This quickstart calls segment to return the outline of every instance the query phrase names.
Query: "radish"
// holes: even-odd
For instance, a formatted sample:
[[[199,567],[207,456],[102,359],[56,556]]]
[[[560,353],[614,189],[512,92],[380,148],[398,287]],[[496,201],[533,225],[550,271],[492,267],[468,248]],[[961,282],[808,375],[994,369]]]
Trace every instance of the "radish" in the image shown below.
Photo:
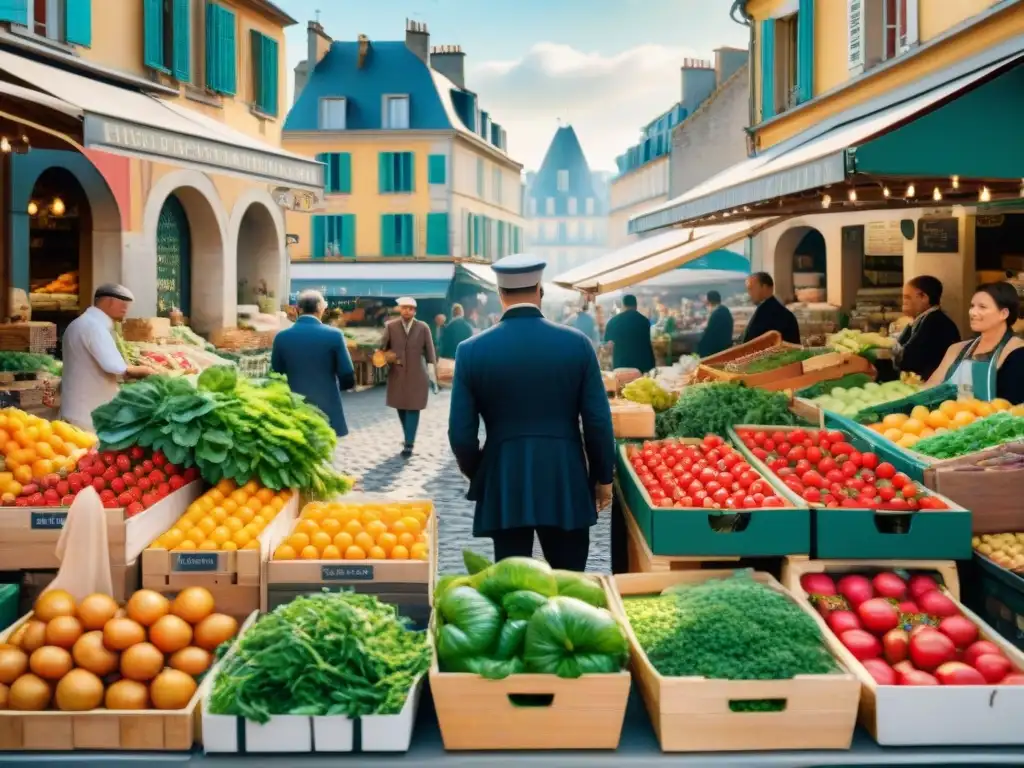
[[[930,591],[938,589],[938,585],[931,576],[924,574],[916,574],[910,578],[909,585],[909,593],[912,599],[916,601],[924,594]]]
[[[1012,664],[1007,658],[1001,655],[991,654],[984,654],[977,657],[974,664],[974,668],[983,676],[986,682],[993,684],[999,683],[1009,674],[1012,669]]]
[[[959,611],[953,600],[943,593],[937,590],[933,590],[921,594],[917,599],[918,604],[923,612],[929,615],[941,617],[946,617],[958,615]]]
[[[981,672],[961,662],[952,661],[939,666],[936,672],[936,677],[942,685],[982,685],[987,682]]]
[[[905,581],[896,574],[891,572],[883,572],[874,576],[872,580],[872,585],[876,594],[882,597],[894,599],[900,601],[904,600],[907,593],[907,585]]]
[[[837,590],[839,594],[845,597],[854,608],[858,607],[862,603],[872,598],[874,593],[870,581],[862,575],[851,574],[841,578],[837,585]]]
[[[810,595],[823,595],[828,596],[836,594],[836,587],[831,577],[823,573],[808,573],[801,576],[801,585],[805,592]]]
[[[938,627],[939,631],[949,637],[957,648],[965,649],[978,639],[978,629],[970,620],[961,615],[953,615],[942,619]]]

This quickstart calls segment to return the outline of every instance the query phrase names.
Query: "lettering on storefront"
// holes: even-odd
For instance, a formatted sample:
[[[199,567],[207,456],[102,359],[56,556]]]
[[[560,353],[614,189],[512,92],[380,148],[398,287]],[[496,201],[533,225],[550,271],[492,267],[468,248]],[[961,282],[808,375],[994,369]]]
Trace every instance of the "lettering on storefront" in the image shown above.
[[[321,577],[323,581],[372,581],[374,577],[374,567],[367,565],[323,565],[321,568]]]

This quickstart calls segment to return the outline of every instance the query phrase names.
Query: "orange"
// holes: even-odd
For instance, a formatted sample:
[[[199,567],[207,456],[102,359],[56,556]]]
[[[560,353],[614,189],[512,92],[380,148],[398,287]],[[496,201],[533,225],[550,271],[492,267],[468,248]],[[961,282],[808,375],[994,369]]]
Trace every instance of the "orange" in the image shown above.
[[[333,537],[342,530],[342,523],[338,520],[329,517],[322,520],[320,524],[320,529],[324,532]]]
[[[366,559],[366,553],[359,547],[354,545],[347,548],[345,551],[344,559],[349,560],[361,560]]]
[[[907,448],[912,448],[920,438],[916,435],[912,434],[904,434],[903,436],[897,443],[900,447]]]
[[[374,520],[367,523],[365,527],[365,531],[376,540],[383,533],[388,532],[388,525],[380,520]]]
[[[258,550],[261,548],[261,544],[258,540],[254,539],[244,546],[243,549],[250,550]]]
[[[346,531],[354,536],[354,535],[363,531],[363,527],[361,522],[353,519],[345,524],[344,529]]]
[[[908,434],[917,435],[924,427],[921,421],[915,418],[911,418],[904,422],[901,428],[905,435]]]
[[[326,512],[323,506],[318,503],[311,503],[306,505],[301,514],[302,518],[314,520],[318,521],[322,519],[326,516]],[[268,503],[267,501],[261,498],[257,497],[257,501],[259,501],[262,507]]]
[[[207,550],[214,551],[218,549],[218,544],[210,539],[208,539],[199,544],[198,549],[201,550]]]
[[[368,558],[374,560],[382,560],[387,559],[387,553],[379,546],[373,546],[369,548],[367,554]]]
[[[228,517],[224,522],[224,526],[233,533],[241,531],[245,525],[236,517]]]
[[[256,513],[260,516],[269,521],[275,518],[279,511],[269,506],[264,506]]]
[[[418,542],[411,547],[410,552],[410,558],[420,560],[428,560],[428,549],[426,544]]]
[[[422,531],[422,526],[419,520],[413,517],[404,517],[399,522],[403,523],[409,532],[414,534],[418,534]]]
[[[309,519],[300,519],[294,528],[295,532],[304,533],[312,535],[319,531],[319,526],[316,521]]]
[[[231,541],[239,547],[243,547],[250,542],[253,538],[250,533],[244,530],[239,530],[233,534]]]
[[[245,505],[248,500],[249,496],[244,490],[239,489],[234,491],[230,494],[230,498],[234,501],[240,506]]]
[[[15,480],[24,485],[31,483],[33,476],[32,468],[26,465],[19,465],[14,471]]]
[[[239,506],[235,501],[229,498],[226,498],[220,502],[220,506],[229,514],[232,514],[238,510]]]
[[[887,439],[893,442],[897,442],[902,439],[904,433],[900,429],[896,428],[888,428],[883,432],[883,436]]]
[[[268,521],[260,515],[255,515],[250,522],[250,523],[255,526],[261,530],[265,527]]]
[[[991,415],[996,412],[992,405],[989,403],[983,402],[979,402],[974,404],[972,409],[976,416],[982,418]]]
[[[375,541],[371,535],[364,531],[355,535],[354,540],[354,545],[364,550],[368,550],[375,545]]]
[[[392,549],[388,558],[398,560],[409,560],[409,550],[405,546],[399,545]]]
[[[233,480],[226,478],[220,481],[216,486],[216,490],[220,491],[224,495],[229,494],[236,489],[237,486]]]
[[[948,416],[941,410],[937,410],[929,413],[926,422],[929,427],[936,429],[943,427],[948,427],[950,420]]]
[[[332,537],[328,534],[322,531],[318,531],[311,536],[310,541],[311,545],[322,551],[327,546],[332,545]]]
[[[274,496],[274,492],[266,488],[262,488],[256,492],[256,496],[264,503],[268,503]]]
[[[53,447],[47,442],[40,442],[35,444],[35,450],[38,456],[44,459],[53,459],[56,454]]]
[[[253,538],[257,538],[262,532],[260,528],[251,524],[248,524],[241,529],[249,534]]]
[[[346,551],[354,542],[353,536],[347,532],[343,531],[335,535],[333,539],[333,545],[339,549],[342,552]]]
[[[38,459],[32,463],[32,470],[35,476],[42,478],[49,474],[53,473],[54,470],[52,461],[48,459]]]
[[[303,532],[297,532],[290,535],[287,541],[296,551],[300,551],[305,547],[310,545],[310,539],[309,535]]]
[[[1009,401],[1001,398],[995,398],[990,403],[991,406],[996,412],[1010,410],[1011,404]],[[2,431],[0,431],[0,441],[2,441]]]
[[[235,513],[235,516],[245,524],[247,524],[251,522],[255,516],[252,510],[246,507],[239,507]]]
[[[398,538],[394,533],[386,532],[377,537],[377,543],[386,553],[390,553],[391,549],[398,544]]]
[[[170,545],[170,549],[184,541],[185,537],[184,532],[177,528],[172,528],[163,536],[164,540]]]
[[[951,400],[948,400],[941,403],[938,409],[951,418],[957,413],[959,409],[957,403]]]
[[[263,507],[263,503],[259,499],[255,497],[251,497],[246,501],[245,505],[257,512]]]
[[[976,419],[975,415],[970,411],[961,411],[956,413],[952,421],[954,426],[957,428],[969,425]]]
[[[255,481],[251,480],[243,486],[241,490],[245,491],[247,495],[251,495],[257,493],[260,489],[261,485],[260,487]]]
[[[892,427],[899,428],[910,418],[904,414],[898,413],[889,414],[884,417],[881,424],[886,427]]]
[[[176,546],[176,550],[182,550],[191,551],[197,549],[197,545],[193,541],[189,540],[185,540]]]
[[[210,515],[215,521],[219,523],[223,523],[227,519],[228,515],[227,511],[221,507],[216,507],[211,511]]]
[[[198,500],[199,506],[206,512],[210,511],[217,506],[216,502],[211,498],[205,496]]]
[[[212,517],[208,516],[203,518],[197,523],[197,527],[206,534],[210,534],[213,530],[217,528],[217,523]]]
[[[208,540],[213,542],[218,545],[221,545],[231,539],[231,531],[223,526],[219,526],[212,531]]]
[[[407,549],[412,546],[416,541],[416,537],[412,534],[407,532],[399,535],[398,540],[399,545]]]
[[[315,560],[320,559],[320,551],[314,546],[310,545],[303,548],[299,554],[300,559],[311,560]]]
[[[380,520],[380,515],[378,511],[372,510],[365,510],[360,513],[359,519],[365,524],[374,521]]]
[[[279,497],[274,497],[268,504],[278,510],[282,509],[285,503],[285,501]]]
[[[194,542],[198,545],[204,541],[206,537],[206,533],[201,529],[195,526],[185,533],[186,538]]]
[[[358,521],[359,519],[360,511],[358,507],[342,507],[337,514],[339,519],[344,523],[354,520]]]
[[[935,434],[935,430],[930,427],[924,427],[917,436],[920,439],[924,439],[932,436]]]
[[[321,559],[328,560],[339,560],[342,558],[340,549],[332,544],[330,544],[324,548],[321,554]]]
[[[219,504],[226,499],[226,494],[217,488],[214,488],[207,492],[205,495],[212,499]]]
[[[391,532],[397,535],[408,532],[408,528],[406,524],[404,519],[399,519],[390,525]]]
[[[233,541],[225,541],[220,547],[221,551],[235,551],[239,549],[238,545]]]

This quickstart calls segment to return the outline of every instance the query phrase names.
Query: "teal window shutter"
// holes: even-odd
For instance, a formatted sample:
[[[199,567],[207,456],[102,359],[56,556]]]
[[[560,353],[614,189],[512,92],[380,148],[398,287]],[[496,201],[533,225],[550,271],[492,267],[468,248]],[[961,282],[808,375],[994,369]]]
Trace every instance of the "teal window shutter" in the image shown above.
[[[446,155],[441,155],[433,154],[428,156],[428,183],[433,184],[446,184]]]
[[[182,82],[190,82],[191,75],[191,0],[173,0],[173,73],[176,79]]]
[[[481,254],[481,248],[482,244],[481,239],[481,217],[477,216],[473,216],[473,255],[477,256]]]
[[[476,182],[477,188],[477,193],[478,197],[483,198],[484,196],[484,162],[482,158],[477,158],[477,178]]]
[[[326,251],[326,216],[315,215],[311,217],[311,251],[310,256],[313,258],[324,258]]]
[[[399,168],[396,171],[396,175],[399,181],[396,187],[396,191],[403,192],[412,192],[414,189],[414,174],[415,170],[414,161],[414,153],[410,152],[398,153]]]
[[[427,231],[426,256],[448,256],[449,254],[448,213],[427,213]]]
[[[265,36],[263,44],[262,61],[262,81],[263,87],[261,109],[265,114],[277,116],[279,111],[279,75],[278,42]]]
[[[351,177],[351,154],[347,152],[336,153],[337,167],[333,175],[333,178],[335,187],[334,191],[344,194],[351,194],[352,190]]]
[[[237,88],[236,50],[236,18],[234,13],[211,2],[207,7],[207,26],[206,30],[207,46],[206,58],[207,66],[206,84],[211,90],[228,95],[235,95]]]
[[[324,175],[324,187],[326,192],[330,193],[334,191],[333,185],[331,155],[327,153],[319,153],[314,157],[317,161],[325,164]]]
[[[381,218],[381,243],[380,248],[382,256],[391,256],[395,255],[395,231],[396,227],[395,222],[396,217],[392,214],[383,214]]]
[[[341,221],[340,255],[344,257],[355,257],[355,238],[356,214],[343,214],[339,217]]]
[[[144,66],[159,70],[166,71],[164,53],[164,16],[162,0],[144,0]]]
[[[212,90],[219,90],[220,80],[219,50],[221,18],[219,6],[209,2],[206,7],[205,33],[206,37],[206,53],[205,57],[206,87]],[[147,3],[151,2],[158,7],[162,7],[160,0],[147,0]]]
[[[775,116],[775,19],[768,19],[761,22],[761,54],[760,58],[761,68],[761,117],[763,121]]]
[[[814,0],[800,0],[797,21],[797,104],[813,99],[814,55]]]
[[[219,57],[223,73],[222,93],[233,95],[237,92],[236,52],[236,18],[234,12],[221,8],[222,23],[220,32],[221,38]]]
[[[498,221],[497,242],[498,257],[500,258],[506,255],[504,252],[506,222]]]
[[[0,0],[0,21],[10,22],[27,26],[28,22],[28,0]]]
[[[379,193],[389,193],[395,191],[394,186],[394,164],[393,153],[387,152],[380,152],[378,156],[379,160]]]
[[[412,214],[403,214],[395,217],[398,221],[399,237],[399,255],[406,256],[412,256],[414,252],[413,243],[414,218]]]
[[[65,38],[67,43],[88,47],[91,46],[91,29],[92,25],[91,4],[92,0],[65,0]]]

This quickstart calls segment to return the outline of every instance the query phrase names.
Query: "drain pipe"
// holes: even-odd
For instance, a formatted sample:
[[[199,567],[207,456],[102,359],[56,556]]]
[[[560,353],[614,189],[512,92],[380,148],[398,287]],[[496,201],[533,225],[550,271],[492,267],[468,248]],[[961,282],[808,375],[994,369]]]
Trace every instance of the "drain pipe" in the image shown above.
[[[746,130],[747,135],[748,155],[753,155],[752,129],[756,122],[756,115],[754,90],[758,75],[758,62],[755,53],[753,18],[747,10],[747,0],[734,0],[730,12],[732,20],[749,28],[748,57],[749,79],[751,91],[748,101],[748,126]]]

